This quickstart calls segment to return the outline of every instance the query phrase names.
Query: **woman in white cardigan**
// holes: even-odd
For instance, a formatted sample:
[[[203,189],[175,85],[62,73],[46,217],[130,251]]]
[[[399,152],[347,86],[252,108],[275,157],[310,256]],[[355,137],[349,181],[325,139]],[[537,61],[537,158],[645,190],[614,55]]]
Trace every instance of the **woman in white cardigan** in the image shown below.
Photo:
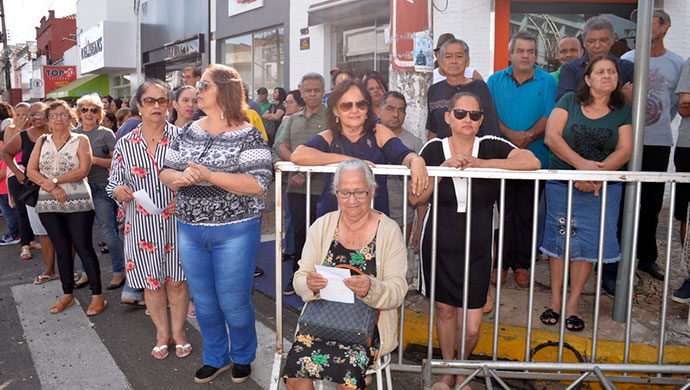
[[[372,345],[346,345],[334,340],[325,340],[298,330],[293,346],[287,357],[283,375],[289,389],[313,389],[313,379],[336,382],[338,389],[365,387],[364,378],[366,370],[374,361],[377,354],[384,355],[394,350],[397,345],[397,319],[396,310],[402,303],[408,288],[405,278],[407,267],[407,253],[400,229],[394,221],[371,207],[376,188],[376,182],[368,165],[363,160],[346,160],[337,167],[333,182],[333,191],[337,198],[340,210],[329,213],[318,219],[309,230],[298,270],[293,278],[295,290],[305,302],[320,299],[319,293],[329,281],[315,271],[315,265],[333,266],[343,264],[359,268],[365,275],[356,275],[344,280],[345,285],[364,303],[381,311]]]

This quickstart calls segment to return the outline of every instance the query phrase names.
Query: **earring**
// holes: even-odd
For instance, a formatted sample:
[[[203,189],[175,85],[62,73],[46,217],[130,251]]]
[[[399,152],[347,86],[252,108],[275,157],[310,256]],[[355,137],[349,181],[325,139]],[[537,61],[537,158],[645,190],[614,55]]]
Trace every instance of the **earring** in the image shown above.
[[[224,119],[224,114],[221,110],[220,119]]]
[[[339,123],[339,117],[336,116],[335,121],[337,123]]]

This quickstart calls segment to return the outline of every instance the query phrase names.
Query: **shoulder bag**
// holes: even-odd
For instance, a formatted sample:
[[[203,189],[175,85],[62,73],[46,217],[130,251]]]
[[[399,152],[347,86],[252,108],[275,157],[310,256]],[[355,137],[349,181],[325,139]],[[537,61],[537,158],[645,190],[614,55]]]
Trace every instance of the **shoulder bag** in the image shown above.
[[[25,172],[25,181],[23,187],[18,196],[19,200],[26,205],[33,207],[37,204],[40,186],[33,182],[27,177]],[[39,155],[44,143],[46,138],[45,134],[41,136],[41,148],[39,151]]]
[[[372,342],[376,325],[379,317],[379,310],[373,308],[364,303],[355,295],[355,303],[346,303],[329,301],[320,299],[308,302],[298,320],[299,332],[326,340],[336,341],[348,345],[357,344],[370,346]],[[336,268],[346,268],[354,271],[362,275],[367,275],[355,267],[339,263]]]

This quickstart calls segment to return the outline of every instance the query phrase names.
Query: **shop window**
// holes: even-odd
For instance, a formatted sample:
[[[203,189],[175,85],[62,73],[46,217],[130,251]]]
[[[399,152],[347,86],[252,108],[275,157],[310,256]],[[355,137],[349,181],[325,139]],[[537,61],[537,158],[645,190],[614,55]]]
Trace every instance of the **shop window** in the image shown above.
[[[546,1],[504,0],[496,0],[496,46],[494,66],[494,70],[499,70],[508,66],[507,50],[510,37],[515,33],[522,30],[529,30],[537,36],[539,56],[536,63],[546,71],[555,71],[560,66],[557,56],[557,44],[561,37],[570,36],[581,38],[581,32],[586,20],[595,15],[604,15],[612,21],[617,39],[613,50],[616,55],[621,55],[626,51],[634,47],[634,37],[636,25],[629,18],[630,14],[637,6],[636,0],[610,0],[606,1],[590,0],[573,1],[569,0]]]
[[[352,71],[357,75],[362,75],[371,71],[376,71],[381,74],[384,79],[388,80],[389,66],[389,46],[384,37],[384,29],[388,23],[388,19],[377,19],[368,25],[348,26],[337,26],[336,29],[337,48],[336,59],[337,66],[343,69]]]
[[[222,59],[223,63],[236,69],[243,80],[250,84],[250,97],[255,97],[258,87],[266,87],[269,91],[276,87],[284,87],[284,66],[285,60],[284,31],[283,27],[276,27],[244,35],[225,39],[222,49]]]
[[[131,96],[131,75],[119,75],[121,76],[116,76],[111,79],[111,89],[113,96],[122,99],[129,99]]]

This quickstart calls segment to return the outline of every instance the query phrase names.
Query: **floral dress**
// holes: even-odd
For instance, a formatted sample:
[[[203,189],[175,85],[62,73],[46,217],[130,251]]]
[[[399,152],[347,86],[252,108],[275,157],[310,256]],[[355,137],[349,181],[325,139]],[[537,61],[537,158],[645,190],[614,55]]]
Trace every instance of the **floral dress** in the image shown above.
[[[376,328],[371,346],[357,344],[345,345],[336,341],[326,340],[304,333],[298,332],[294,344],[287,356],[283,374],[283,378],[304,378],[320,380],[341,384],[349,388],[358,389],[365,388],[364,378],[366,371],[380,347],[380,339]],[[376,242],[375,238],[366,246],[358,250],[346,249],[338,240],[338,227],[336,227],[333,239],[322,265],[327,266],[335,266],[341,264],[346,264],[359,268],[364,274],[376,277],[376,263],[375,256]]]
[[[145,288],[153,290],[160,288],[168,281],[184,281],[185,277],[180,262],[176,244],[177,232],[176,217],[164,211],[159,214],[151,214],[134,200],[125,202],[124,250],[126,277],[128,285],[133,288]],[[114,190],[121,185],[128,185],[134,192],[144,189],[158,208],[165,208],[174,197],[174,193],[159,180],[159,167],[162,167],[170,144],[179,133],[179,128],[167,122],[164,133],[153,154],[148,152],[145,138],[140,135],[141,125],[118,141],[113,152],[109,182],[106,188],[108,195],[114,198]]]

